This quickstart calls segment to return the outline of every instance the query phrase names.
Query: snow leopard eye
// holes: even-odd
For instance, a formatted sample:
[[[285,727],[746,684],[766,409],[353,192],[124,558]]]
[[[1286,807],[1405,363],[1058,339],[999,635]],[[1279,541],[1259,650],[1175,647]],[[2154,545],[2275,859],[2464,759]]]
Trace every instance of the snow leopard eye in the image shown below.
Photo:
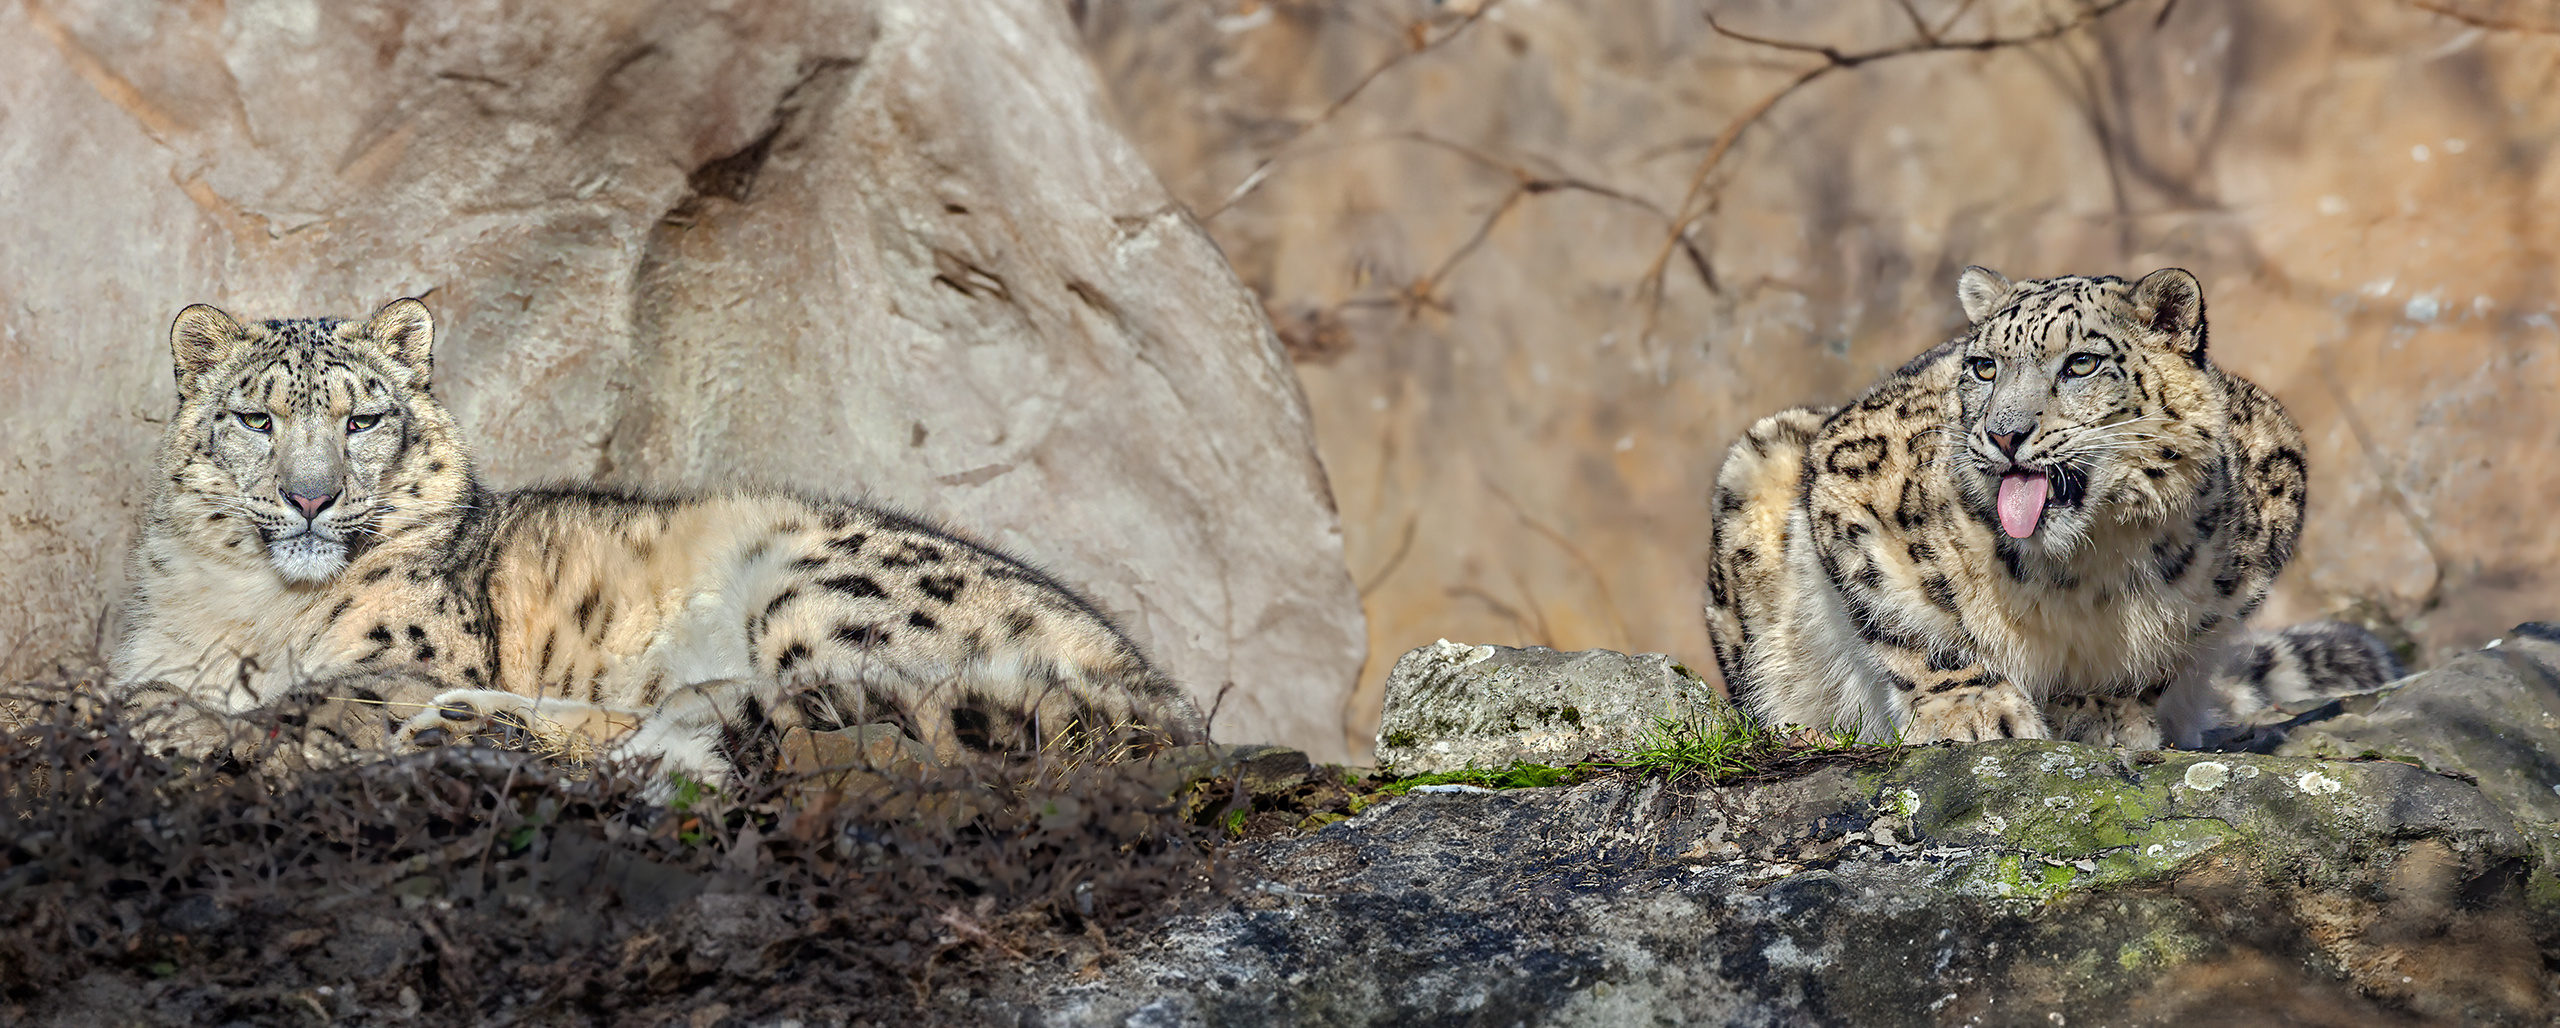
[[[1975,378],[1984,381],[1992,381],[1997,378],[1998,364],[1996,359],[1988,357],[1975,357],[1968,360],[1968,367]]]
[[[376,426],[383,418],[383,414],[353,415],[347,420],[346,429],[349,434],[361,433]]]
[[[272,425],[271,415],[261,412],[247,412],[235,412],[235,416],[241,425],[256,433],[265,434],[271,431]]]
[[[2090,353],[2078,353],[2071,356],[2064,369],[2064,377],[2081,377],[2094,373],[2102,359],[2098,355]]]

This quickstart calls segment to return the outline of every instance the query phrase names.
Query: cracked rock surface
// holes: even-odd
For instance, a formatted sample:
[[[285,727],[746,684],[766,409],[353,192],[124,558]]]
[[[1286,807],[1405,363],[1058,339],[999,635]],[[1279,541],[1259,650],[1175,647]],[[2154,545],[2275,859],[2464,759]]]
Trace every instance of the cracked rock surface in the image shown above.
[[[1223,737],[1285,742],[1324,760],[1350,757],[1341,713],[1364,652],[1362,621],[1297,382],[1254,297],[1112,126],[1063,5],[1035,0],[887,0],[636,6],[599,0],[399,6],[278,0],[200,8],[72,2],[0,7],[0,203],[13,213],[0,254],[0,436],[10,442],[0,476],[0,675],[23,675],[89,635],[121,593],[118,574],[171,394],[167,324],[183,304],[209,301],[244,317],[364,313],[399,295],[425,295],[439,322],[436,374],[495,487],[582,478],[665,487],[746,481],[868,497],[949,521],[1085,587],[1204,702],[1232,681],[1216,727]]]
[[[1731,786],[1615,775],[1564,788],[1406,794],[1311,834],[1247,845],[1248,883],[1226,907],[1181,919],[1096,977],[1032,976],[1014,998],[1028,1023],[1059,1025],[1745,1024],[1750,1025],[2527,1025],[2560,1015],[2560,881],[2551,866],[2560,830],[2488,786],[2505,771],[2476,746],[2458,775],[2391,760],[2101,749],[2067,742],[2008,741],[1920,747],[1771,783]],[[2464,725],[2550,679],[2534,634],[2521,628],[2501,645],[2400,684],[2397,703],[2432,694],[2437,721]],[[2390,735],[2389,696],[2357,730]]]

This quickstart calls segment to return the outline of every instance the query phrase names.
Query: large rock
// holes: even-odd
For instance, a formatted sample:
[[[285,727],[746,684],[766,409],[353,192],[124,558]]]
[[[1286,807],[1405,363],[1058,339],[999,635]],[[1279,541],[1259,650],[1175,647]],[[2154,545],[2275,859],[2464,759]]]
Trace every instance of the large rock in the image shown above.
[[[1110,126],[1060,4],[1038,0],[879,0],[875,2],[338,4],[276,0],[193,7],[71,2],[0,8],[0,145],[0,439],[0,674],[16,676],[86,638],[118,597],[121,559],[171,392],[165,326],[180,305],[207,300],[246,316],[365,311],[397,295],[425,294],[440,318],[439,377],[496,485],[588,477],[673,486],[752,479],[870,497],[948,520],[1086,587],[1207,705],[1232,682],[1214,727],[1224,736],[1289,742],[1323,758],[1348,755],[1341,712],[1364,653],[1359,613],[1297,383],[1259,308],[1211,242]]]
[[[1013,993],[1026,1022],[1053,1025],[1397,1025],[1421,1022],[1513,1025],[1724,1024],[1777,1025],[2192,1025],[2543,1024],[2560,1011],[2544,961],[2560,957],[2560,892],[2549,869],[2550,831],[2530,835],[2470,785],[2407,765],[2184,753],[2139,755],[2072,744],[2023,741],[1913,749],[1880,768],[1835,768],[1781,783],[1724,788],[1629,778],[1485,795],[1407,795],[1307,837],[1265,843],[1250,855],[1261,876],[1232,908],[1176,921],[1090,982],[1036,974]]]
[[[2495,645],[2355,703],[2364,710],[2297,729],[2286,746],[2345,758],[2118,750],[2036,740],[1848,751],[1793,779],[1737,786],[1618,774],[1563,788],[1403,795],[1311,834],[1248,845],[1235,864],[1251,872],[1230,908],[1178,919],[1090,984],[1036,976],[1008,999],[1047,1025],[1194,1024],[1389,1025],[1462,1011],[1469,1023],[1543,1025],[1652,1023],[1930,1025],[2550,1024],[2560,1008],[2560,823],[2551,818],[2556,643],[2548,626],[2528,623]],[[1601,666],[1616,656],[1449,646],[1409,654],[1392,681],[1474,682],[1433,694],[1453,712],[1522,691],[1493,688],[1495,659]]]
[[[2526,821],[2560,822],[2560,626],[2537,621],[2517,626],[2489,647],[2457,657],[2445,665],[2402,680],[2360,709],[2298,729],[2274,752],[2291,756],[2372,757],[2405,761],[2471,777],[2487,796]]]
[[[1636,749],[1663,718],[1685,724],[1703,723],[1731,707],[1687,668],[1662,654],[1624,654],[1603,650],[1564,653],[1540,647],[1521,648],[1457,644],[1444,639],[1400,657],[1389,678],[1376,751],[1380,768],[1397,775],[1508,767],[1516,763],[1565,765],[1604,751]]]
[[[1712,480],[1722,447],[1757,416],[1794,403],[1838,403],[1960,324],[1952,282],[1967,263],[2021,275],[2189,268],[2206,284],[2215,359],[2271,389],[2304,425],[2311,480],[2308,532],[2263,621],[2284,625],[2348,603],[2411,632],[2428,666],[2513,623],[2515,610],[2560,608],[2560,540],[2546,506],[2560,486],[2551,422],[2556,291],[2550,240],[2560,236],[2560,106],[2547,102],[2560,65],[2550,4],[2491,0],[2082,3],[2062,0],[1781,3],[1773,0],[1532,2],[1094,0],[1085,35],[1135,142],[1262,295],[1298,359],[1378,654],[1397,654],[1440,637],[1709,657],[1698,609]],[[1729,129],[1824,58],[1718,35],[1702,13],[1738,32],[1862,53],[1912,45],[1919,19],[1950,43],[2031,35],[2105,5],[2098,23],[2029,46],[1913,53],[1830,72],[1779,99],[1705,172]],[[1372,661],[1356,709],[1375,718],[1388,668]],[[1668,247],[1671,220],[1694,214],[1685,249]]]

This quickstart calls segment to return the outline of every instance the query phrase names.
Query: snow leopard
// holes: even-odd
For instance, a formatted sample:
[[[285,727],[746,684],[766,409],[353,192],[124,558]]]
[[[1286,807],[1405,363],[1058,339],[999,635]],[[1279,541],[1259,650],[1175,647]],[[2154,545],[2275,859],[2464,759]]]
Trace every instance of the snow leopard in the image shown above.
[[[1764,722],[1838,728],[1911,742],[2053,737],[2139,748],[2199,745],[2208,730],[2263,706],[2269,692],[2343,692],[2376,689],[2398,670],[2368,633],[2344,624],[2261,636],[2243,628],[2294,551],[2303,523],[2308,479],[2301,431],[2272,395],[2211,362],[2202,286],[2190,272],[2171,267],[2130,282],[2111,276],[2067,276],[2014,282],[1986,268],[1967,267],[1957,283],[1966,329],[1901,366],[1846,406],[1796,408],[1762,418],[1729,448],[1715,485],[1706,614],[1718,664],[1735,699]],[[2317,668],[2321,682],[2250,683],[2232,679]]]
[[[1029,564],[922,519],[866,502],[748,488],[665,495],[571,485],[498,492],[480,484],[460,424],[433,391],[434,322],[424,303],[402,298],[368,318],[303,317],[244,322],[208,304],[186,307],[170,329],[178,401],[157,456],[155,488],[128,563],[131,593],[110,667],[112,686],[171,749],[201,757],[251,749],[237,714],[279,709],[342,752],[403,751],[520,737],[534,725],[561,726],[599,742],[602,755],[652,761],[660,772],[714,784],[770,769],[779,732],[892,720],[938,752],[1022,750],[1070,741],[1151,747],[1205,741],[1199,709],[1093,601]]]

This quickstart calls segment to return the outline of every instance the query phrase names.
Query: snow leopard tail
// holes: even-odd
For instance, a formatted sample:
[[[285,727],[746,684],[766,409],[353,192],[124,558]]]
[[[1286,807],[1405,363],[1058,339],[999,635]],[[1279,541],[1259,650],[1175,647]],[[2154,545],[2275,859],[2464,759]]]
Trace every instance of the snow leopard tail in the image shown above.
[[[2273,633],[2251,632],[2232,645],[2213,677],[2215,689],[2226,705],[2231,723],[2246,724],[2315,707],[2332,698],[2376,691],[2408,672],[2389,646],[2366,629],[2340,621],[2320,621],[2295,625]]]

